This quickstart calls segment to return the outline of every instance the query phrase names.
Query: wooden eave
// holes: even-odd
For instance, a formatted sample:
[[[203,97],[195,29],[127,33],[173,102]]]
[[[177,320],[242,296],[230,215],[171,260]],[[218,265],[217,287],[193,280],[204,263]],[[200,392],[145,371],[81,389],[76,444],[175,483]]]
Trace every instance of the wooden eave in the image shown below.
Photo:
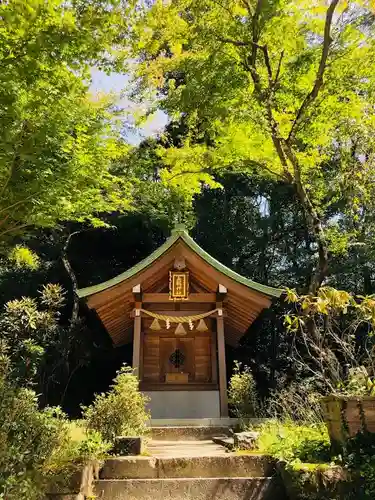
[[[198,283],[199,287],[214,298],[219,283],[225,286],[228,292],[224,302],[226,330],[226,342],[232,345],[236,345],[241,337],[263,309],[269,306],[273,297],[280,297],[282,290],[262,285],[242,276],[220,263],[201,248],[188,234],[184,228],[176,228],[166,242],[145,259],[130,269],[108,281],[89,287],[77,291],[78,296],[86,300],[89,308],[95,309],[104,326],[110,335],[115,346],[123,345],[132,341],[132,328],[133,324],[132,313],[134,306],[134,298],[132,290],[135,285],[141,284],[145,304],[148,295],[162,290],[168,283],[168,272],[173,266],[175,258],[183,256],[190,274],[191,281]],[[181,302],[181,310],[192,307],[190,302]],[[215,305],[214,299],[212,303],[213,309]]]

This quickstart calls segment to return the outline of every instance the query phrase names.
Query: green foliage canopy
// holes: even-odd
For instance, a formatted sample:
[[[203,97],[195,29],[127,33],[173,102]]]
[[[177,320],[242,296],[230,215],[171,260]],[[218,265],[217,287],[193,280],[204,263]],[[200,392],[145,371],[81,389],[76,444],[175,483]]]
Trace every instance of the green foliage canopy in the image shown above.
[[[95,65],[108,70],[121,67],[122,58],[117,49],[121,33],[126,33],[125,10],[127,4],[118,0],[98,0],[93,2],[52,0],[11,0],[0,4],[0,237],[13,236],[32,226],[52,226],[61,220],[71,220],[99,222],[94,214],[107,210],[121,210],[129,206],[131,179],[113,175],[111,163],[128,149],[122,140],[110,97],[94,97],[89,94],[90,68]]]
[[[177,0],[168,2],[157,1],[141,10],[134,26],[133,53],[138,60],[136,71],[139,93],[144,94],[156,93],[160,99],[156,103],[171,116],[184,119],[190,131],[182,147],[168,147],[160,151],[168,168],[163,173],[164,179],[177,184],[183,184],[192,192],[198,191],[202,182],[210,182],[212,175],[223,170],[258,173],[293,185],[304,208],[308,225],[317,247],[318,266],[311,280],[311,292],[315,291],[327,274],[329,253],[345,251],[359,229],[356,225],[371,201],[373,193],[374,115],[374,92],[375,86],[373,12],[370,2],[333,0],[327,5],[326,1],[276,0],[267,2],[251,0]],[[343,229],[341,219],[325,217],[338,203],[342,203],[343,214],[350,217],[352,225]]]

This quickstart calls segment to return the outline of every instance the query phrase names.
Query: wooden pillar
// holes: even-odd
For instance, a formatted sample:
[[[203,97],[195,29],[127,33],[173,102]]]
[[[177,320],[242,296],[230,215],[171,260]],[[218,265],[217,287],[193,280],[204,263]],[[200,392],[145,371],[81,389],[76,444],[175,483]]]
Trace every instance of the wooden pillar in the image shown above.
[[[228,417],[228,408],[227,385],[226,365],[225,350],[224,321],[222,309],[218,303],[217,306],[219,309],[217,320],[217,334],[218,356],[219,380],[220,407],[221,417]]]
[[[211,341],[211,345],[212,373],[212,379],[211,377],[212,383],[213,383],[217,384],[218,380],[217,356],[217,334],[214,330],[212,333]]]
[[[139,378],[140,370],[140,359],[141,337],[141,317],[139,309],[135,309],[134,323],[133,346],[133,354],[132,365],[135,375]]]
[[[140,285],[136,285],[133,289],[133,293],[136,301],[135,303],[134,318],[133,346],[133,352],[132,365],[134,373],[139,379],[140,377],[141,349],[141,312],[142,302],[140,301],[141,297],[141,290]]]

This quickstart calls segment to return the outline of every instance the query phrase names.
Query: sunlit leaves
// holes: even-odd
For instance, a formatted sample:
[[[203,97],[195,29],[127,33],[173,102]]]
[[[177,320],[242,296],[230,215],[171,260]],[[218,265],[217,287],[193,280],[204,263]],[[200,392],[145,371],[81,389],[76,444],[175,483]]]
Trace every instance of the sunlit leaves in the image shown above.
[[[259,46],[268,48],[269,66],[262,50],[258,49],[254,63],[258,77],[258,89],[251,77],[250,59],[252,52],[252,20],[257,2],[197,0],[177,0],[173,2],[156,2],[143,13],[139,10],[134,29],[133,57],[139,61],[136,77],[140,89],[159,93],[157,104],[176,120],[182,117],[191,130],[184,147],[163,152],[169,170],[165,178],[181,177],[185,171],[193,188],[199,190],[199,179],[192,183],[192,172],[207,172],[211,175],[223,170],[249,172],[249,165],[258,164],[257,173],[276,179],[282,177],[293,184],[296,180],[290,160],[282,167],[272,134],[286,142],[301,107],[313,89],[321,57],[327,4],[325,0],[305,1],[284,0],[263,3],[259,16]],[[332,208],[340,205],[345,217],[359,221],[365,203],[374,198],[372,183],[373,160],[369,161],[366,174],[359,178],[356,173],[364,171],[364,158],[372,158],[374,149],[375,46],[371,2],[367,1],[340,2],[333,20],[332,39],[322,86],[313,105],[308,107],[299,123],[290,146],[300,169],[299,176],[307,195],[319,217],[328,221],[326,239],[331,253],[345,253],[358,231],[351,228],[343,235],[343,224],[333,231]],[[200,146],[192,151],[192,137]],[[272,79],[278,79],[270,86],[270,69]],[[347,181],[352,176],[356,182]]]
[[[9,261],[13,263],[16,268],[20,269],[24,268],[34,270],[38,269],[40,262],[38,255],[27,247],[21,245],[17,245],[12,248],[8,255]]]
[[[126,35],[126,13],[132,2],[127,3],[117,0],[100,0],[93,2],[50,0],[13,0],[0,4],[0,237],[14,236],[33,226],[52,226],[66,219],[102,224],[97,214],[109,210],[122,210],[128,208],[131,195],[131,179],[113,175],[112,165],[126,151],[110,98],[96,99],[88,93],[89,65],[96,64],[104,68],[117,68],[122,59],[118,51],[120,39]]]
[[[285,299],[288,303],[293,304],[300,309],[300,315],[296,314],[289,314],[285,316],[284,323],[288,329],[295,329],[297,318],[304,319],[313,318],[318,315],[334,317],[342,314],[346,314],[350,311],[354,313],[359,323],[363,322],[367,322],[371,324],[372,328],[375,328],[375,298],[373,295],[363,296],[356,296],[343,290],[338,290],[332,287],[321,287],[316,295],[299,295],[293,290],[287,289]]]

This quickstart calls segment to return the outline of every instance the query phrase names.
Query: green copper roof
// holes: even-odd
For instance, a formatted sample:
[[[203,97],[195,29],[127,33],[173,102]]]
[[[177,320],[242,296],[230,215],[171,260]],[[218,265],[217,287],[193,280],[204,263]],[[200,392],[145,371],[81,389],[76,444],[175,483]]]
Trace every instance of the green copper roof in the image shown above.
[[[221,263],[214,258],[201,248],[189,235],[184,225],[179,224],[175,226],[170,237],[166,240],[167,241],[146,258],[128,270],[109,280],[99,284],[77,290],[77,295],[81,298],[100,292],[116,285],[134,276],[151,265],[154,261],[160,257],[176,243],[180,238],[192,250],[218,271],[222,273],[237,282],[249,288],[269,296],[278,297],[282,294],[283,290],[263,285],[242,276]]]

